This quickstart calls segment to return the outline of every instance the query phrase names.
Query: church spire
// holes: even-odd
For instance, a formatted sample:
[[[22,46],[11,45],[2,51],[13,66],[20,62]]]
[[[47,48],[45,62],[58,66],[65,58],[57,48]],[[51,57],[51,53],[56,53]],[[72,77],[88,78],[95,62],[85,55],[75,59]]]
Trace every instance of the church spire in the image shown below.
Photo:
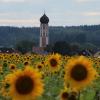
[[[49,34],[48,36],[49,30],[48,32],[49,28],[48,27],[49,19],[46,15],[44,10],[44,14],[40,19],[40,47],[46,47],[47,44],[48,46]]]

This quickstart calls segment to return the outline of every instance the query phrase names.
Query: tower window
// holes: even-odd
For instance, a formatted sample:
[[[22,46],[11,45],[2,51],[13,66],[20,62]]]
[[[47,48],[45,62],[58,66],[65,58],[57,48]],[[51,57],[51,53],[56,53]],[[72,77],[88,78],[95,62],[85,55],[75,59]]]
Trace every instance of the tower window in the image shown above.
[[[43,25],[43,30],[45,30],[45,25]]]

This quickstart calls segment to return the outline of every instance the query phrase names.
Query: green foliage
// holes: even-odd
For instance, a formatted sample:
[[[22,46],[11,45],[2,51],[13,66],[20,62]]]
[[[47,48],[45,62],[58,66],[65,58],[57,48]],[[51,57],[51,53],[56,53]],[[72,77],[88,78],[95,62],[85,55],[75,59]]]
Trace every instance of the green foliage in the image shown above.
[[[71,48],[70,50],[70,45],[64,41],[58,41],[60,42],[56,42],[54,45],[53,50],[54,53],[59,53],[63,55],[69,54],[67,55],[69,55]]]
[[[28,53],[26,52],[31,52],[32,50],[32,48],[34,44],[33,42],[25,40],[22,41],[21,41],[17,44],[16,45],[16,49],[23,54]]]
[[[100,44],[100,25],[93,25],[89,26],[85,25],[86,26],[73,26],[67,27],[69,26],[63,27],[58,27],[60,26],[54,27],[50,27],[49,29],[50,43],[51,45],[58,41],[62,41],[63,40],[70,43],[77,42],[81,44],[83,43],[87,43],[87,42],[95,45],[99,47],[100,47],[99,42]],[[17,42],[24,40],[28,40],[32,41],[37,45],[39,44],[39,40],[40,28],[38,27],[29,28],[21,27],[23,28],[14,27],[10,27],[6,26],[6,27],[1,26],[0,29],[0,45],[7,46],[11,46],[11,45],[15,46]]]

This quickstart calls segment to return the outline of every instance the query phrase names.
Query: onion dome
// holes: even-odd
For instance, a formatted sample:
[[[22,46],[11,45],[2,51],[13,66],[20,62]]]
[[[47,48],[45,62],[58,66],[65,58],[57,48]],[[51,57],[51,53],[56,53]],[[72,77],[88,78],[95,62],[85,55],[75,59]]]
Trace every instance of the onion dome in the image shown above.
[[[49,19],[45,14],[40,18],[40,22],[44,24],[48,24],[49,20]]]

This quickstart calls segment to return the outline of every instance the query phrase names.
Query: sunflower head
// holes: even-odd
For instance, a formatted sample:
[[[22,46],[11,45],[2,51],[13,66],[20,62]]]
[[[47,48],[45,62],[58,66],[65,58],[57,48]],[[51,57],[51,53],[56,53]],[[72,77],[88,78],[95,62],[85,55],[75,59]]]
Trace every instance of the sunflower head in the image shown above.
[[[23,70],[18,70],[9,76],[9,77],[13,77],[8,79],[10,80],[10,89],[10,91],[9,89],[10,95],[11,97],[16,100],[28,100],[36,98],[36,97],[41,95],[43,92],[43,83],[41,78],[41,74],[32,68],[31,67],[27,67],[22,71]]]
[[[47,61],[47,65],[49,66],[49,70],[52,72],[54,72],[59,71],[61,64],[61,56],[58,54],[51,54],[53,55],[49,55]]]
[[[3,97],[7,97],[9,94],[9,90],[10,86],[9,81],[8,79],[4,79],[3,81],[2,79],[1,85],[2,87],[0,89],[0,93]]]
[[[16,69],[16,65],[14,64],[10,64],[9,67],[10,70],[15,70]]]
[[[72,88],[76,88],[75,87],[79,88],[84,87],[88,85],[95,79],[95,75],[97,74],[95,68],[94,70],[92,62],[88,60],[88,59],[83,56],[79,56],[79,57],[76,58],[76,57],[69,60],[65,68],[65,83],[67,83],[67,80],[70,80],[70,86],[72,86]]]
[[[6,89],[8,89],[10,86],[9,82],[8,84],[7,82],[4,87]]]
[[[68,91],[64,90],[63,90],[60,95],[61,100],[68,100],[69,95]]]
[[[67,99],[69,94],[67,92],[63,92],[61,96],[61,98],[65,100],[66,99]]]
[[[69,95],[68,100],[77,100],[76,95],[70,94]]]
[[[69,89],[71,88],[68,88],[64,87],[66,88],[62,91],[60,96],[61,100],[77,100],[77,92],[72,90]]]
[[[4,75],[4,72],[2,71],[0,71],[0,75]]]
[[[28,66],[29,64],[28,60],[27,62],[26,60],[24,63],[24,66]]]
[[[50,59],[50,63],[51,67],[56,67],[58,63],[56,59],[55,58],[51,58],[53,59]]]
[[[38,63],[36,66],[37,69],[42,70],[44,65],[42,63]]]

